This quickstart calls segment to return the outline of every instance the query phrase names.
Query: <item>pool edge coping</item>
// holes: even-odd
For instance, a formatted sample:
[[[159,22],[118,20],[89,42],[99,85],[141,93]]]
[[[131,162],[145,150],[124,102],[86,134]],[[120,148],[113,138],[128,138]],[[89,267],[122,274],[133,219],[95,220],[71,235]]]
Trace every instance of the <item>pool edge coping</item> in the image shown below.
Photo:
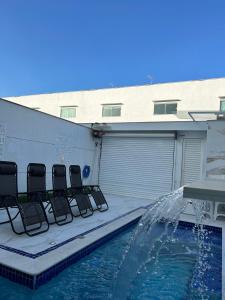
[[[46,269],[46,266],[38,272],[33,273],[31,272],[24,272],[24,270],[13,268],[10,266],[0,264],[0,275],[14,282],[19,283],[28,287],[32,289],[37,289],[42,285],[46,283],[65,269],[76,262],[84,257],[89,254],[97,248],[111,239],[137,222],[145,212],[147,207],[140,207],[132,211],[131,211],[102,225],[99,229],[99,225],[87,235],[94,234],[99,231],[101,235],[97,237],[92,237],[92,239],[85,244],[81,245],[81,247],[76,251],[71,252],[71,253],[63,258],[59,258],[57,262],[52,262]],[[225,299],[225,225],[221,226],[211,225],[204,224],[205,226],[214,228],[222,231],[222,299]],[[39,259],[44,258],[46,259],[46,255],[52,253],[52,251],[42,256],[34,260],[27,257],[24,258],[34,262],[33,267]],[[185,220],[179,220],[185,223],[189,223],[189,226],[194,223],[189,219],[188,221],[185,217]],[[75,239],[72,243],[77,242],[81,243],[83,239],[79,240]],[[106,227],[110,230],[107,232],[101,233],[102,229],[104,232]],[[64,246],[54,249],[53,251],[61,250]],[[69,242],[66,246],[71,245]],[[19,254],[12,253],[15,255],[19,255]],[[20,255],[21,259],[23,256]],[[114,226],[116,222],[116,227]]]
[[[11,261],[10,257],[8,263],[0,263],[0,275],[10,280],[24,285],[32,289],[36,289],[41,285],[45,283],[55,276],[67,267],[77,261],[91,252],[95,249],[127,228],[138,221],[146,210],[143,206],[136,209],[106,223],[87,234],[85,244],[83,239],[76,239],[43,255],[36,258],[35,260],[29,257],[5,250],[6,254],[11,254],[8,256],[14,256],[20,259],[20,266],[15,266]],[[66,253],[64,248],[73,248],[74,244],[77,248],[75,251],[71,249]],[[54,252],[54,258],[48,256],[53,254]],[[100,235],[96,237],[96,231]],[[77,247],[76,243],[80,243],[79,247]],[[46,266],[46,259],[48,263]],[[108,226],[107,233],[106,230]]]

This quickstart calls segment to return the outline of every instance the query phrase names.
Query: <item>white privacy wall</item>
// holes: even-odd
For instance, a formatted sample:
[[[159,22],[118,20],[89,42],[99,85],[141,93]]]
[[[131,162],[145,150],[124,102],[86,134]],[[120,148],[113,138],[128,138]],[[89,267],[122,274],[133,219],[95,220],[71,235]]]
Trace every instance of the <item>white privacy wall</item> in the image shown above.
[[[26,172],[28,163],[42,163],[46,164],[47,172],[47,188],[52,189],[51,169],[53,164],[59,163],[67,165],[67,176],[68,174],[68,166],[71,164],[79,164],[81,168],[85,165],[90,165],[92,171],[89,177],[83,184],[96,183],[98,170],[98,165],[99,147],[96,143],[91,134],[91,130],[87,128],[31,109],[0,99],[0,160],[5,160],[17,162],[18,167],[18,177],[19,191],[26,191]],[[69,186],[69,176],[66,177]]]
[[[211,178],[220,179],[225,180],[225,121],[210,121],[212,122],[208,122],[207,143],[207,176]]]

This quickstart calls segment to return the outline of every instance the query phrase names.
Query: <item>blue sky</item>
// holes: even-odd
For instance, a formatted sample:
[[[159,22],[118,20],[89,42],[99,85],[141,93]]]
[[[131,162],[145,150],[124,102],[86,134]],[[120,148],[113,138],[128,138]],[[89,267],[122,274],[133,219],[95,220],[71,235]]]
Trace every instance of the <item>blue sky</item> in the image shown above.
[[[102,88],[114,86],[139,85],[143,84],[220,77],[225,77],[225,0],[219,0],[4,0],[0,0],[0,97],[74,90]]]

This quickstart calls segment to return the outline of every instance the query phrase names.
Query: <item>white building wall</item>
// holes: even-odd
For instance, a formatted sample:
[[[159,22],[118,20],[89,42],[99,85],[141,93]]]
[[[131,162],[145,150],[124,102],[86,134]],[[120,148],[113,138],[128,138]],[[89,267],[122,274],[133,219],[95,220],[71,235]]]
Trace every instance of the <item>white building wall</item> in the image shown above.
[[[211,121],[210,123],[209,121],[209,126],[207,134],[207,176],[210,178],[225,180],[225,122],[223,121]]]
[[[47,170],[47,188],[52,189],[51,178],[51,169],[53,164],[58,163],[66,164],[68,170],[69,164],[78,164],[82,167],[87,164],[91,166],[92,172],[88,180],[84,181],[84,184],[94,184],[98,182],[99,153],[100,144],[99,140],[94,140],[90,129],[43,113],[28,109],[1,99],[0,104],[0,160],[4,160],[15,161],[18,166],[19,191],[26,191],[26,171],[28,163],[33,162],[42,163],[46,164]],[[182,170],[182,152],[183,140],[186,138],[201,138],[204,144],[201,157],[202,163],[202,177],[206,176],[224,179],[224,162],[225,144],[224,140],[225,128],[225,121],[211,121],[207,122],[191,122],[131,123],[111,124],[111,130],[125,132],[137,132],[137,144],[140,132],[165,132],[176,131],[177,133],[175,156],[174,188],[181,186]],[[207,150],[205,154],[205,142]]]
[[[99,148],[92,136],[91,130],[85,127],[38,112],[19,105],[13,104],[7,101],[1,100],[0,103],[0,160],[5,160],[17,162],[18,170],[19,191],[26,191],[26,172],[28,163],[33,162],[46,164],[47,172],[47,188],[51,190],[52,186],[51,169],[53,164],[59,163],[67,165],[67,170],[70,164],[79,164],[81,168],[85,165],[90,165],[92,170],[90,177],[83,183],[86,184],[90,183],[95,184],[97,179],[98,167],[98,162],[97,160]],[[69,175],[66,179],[69,187]]]
[[[218,111],[220,108],[220,97],[225,97],[225,78],[214,79],[180,82],[157,84],[118,88],[113,88],[85,91],[69,92],[37,95],[16,97],[10,97],[6,99],[32,108],[39,107],[41,111],[60,117],[60,106],[77,106],[77,116],[72,121],[79,123],[84,123],[105,122],[109,123],[116,122],[138,122],[161,121],[179,121],[182,116],[188,116],[182,112],[195,111],[204,111],[209,110]],[[177,108],[179,114],[175,115],[154,115],[154,101],[167,101],[169,100],[179,100]],[[122,103],[121,117],[102,117],[102,104]]]

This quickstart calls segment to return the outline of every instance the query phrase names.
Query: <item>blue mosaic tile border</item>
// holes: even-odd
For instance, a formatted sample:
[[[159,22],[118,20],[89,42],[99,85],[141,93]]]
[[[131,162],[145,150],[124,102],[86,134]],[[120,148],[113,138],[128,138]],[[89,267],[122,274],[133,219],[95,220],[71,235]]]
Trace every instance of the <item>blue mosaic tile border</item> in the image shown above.
[[[83,249],[77,252],[38,275],[34,276],[18,271],[6,266],[0,264],[0,275],[10,280],[24,285],[32,289],[37,289],[42,285],[46,283],[58,274],[69,266],[75,263],[82,258],[89,254],[101,245],[107,242],[114,237],[131,226],[138,222],[141,217],[138,217],[133,220],[112,232],[93,243],[89,245]],[[195,225],[192,223],[183,221],[179,221],[179,226],[187,227],[191,228]],[[218,228],[206,225],[203,226],[208,229],[215,232],[222,232],[222,228]],[[94,229],[96,229],[107,224],[105,223]]]
[[[5,266],[1,264],[0,265],[0,276],[4,277],[12,281],[26,286],[32,289],[34,288],[34,278],[33,276],[17,270],[13,269],[10,267]]]
[[[222,233],[222,228],[220,227],[216,227],[208,225],[203,225],[203,228],[208,230],[211,231],[215,232]],[[192,228],[196,225],[194,223],[183,221],[179,221],[179,226],[188,227],[188,228]]]
[[[47,282],[58,274],[69,266],[75,263],[82,258],[89,254],[97,248],[110,240],[120,233],[127,229],[133,225],[138,222],[141,217],[138,217],[128,223],[105,236],[81,250],[55,265],[49,269],[40,274],[36,277],[35,287],[34,288],[36,289]]]
[[[143,207],[139,207],[120,216],[102,224],[87,231],[68,239],[60,243],[50,247],[44,250],[34,254],[21,250],[11,247],[3,245],[0,244],[0,248],[4,250],[18,254],[22,256],[28,257],[32,259],[35,259],[60,247],[72,241],[73,241],[81,236],[85,235],[98,229],[107,225],[136,211],[142,208],[146,209],[147,208],[151,206],[151,203],[150,205]]]
[[[77,252],[60,262],[36,276],[33,276],[25,273],[0,264],[0,275],[10,280],[24,285],[32,289],[36,289],[47,282],[69,266],[73,264],[90,253],[101,245],[105,243],[117,235],[131,226],[138,222],[141,217],[138,217],[133,220],[112,232],[93,243],[89,245],[83,249]]]

